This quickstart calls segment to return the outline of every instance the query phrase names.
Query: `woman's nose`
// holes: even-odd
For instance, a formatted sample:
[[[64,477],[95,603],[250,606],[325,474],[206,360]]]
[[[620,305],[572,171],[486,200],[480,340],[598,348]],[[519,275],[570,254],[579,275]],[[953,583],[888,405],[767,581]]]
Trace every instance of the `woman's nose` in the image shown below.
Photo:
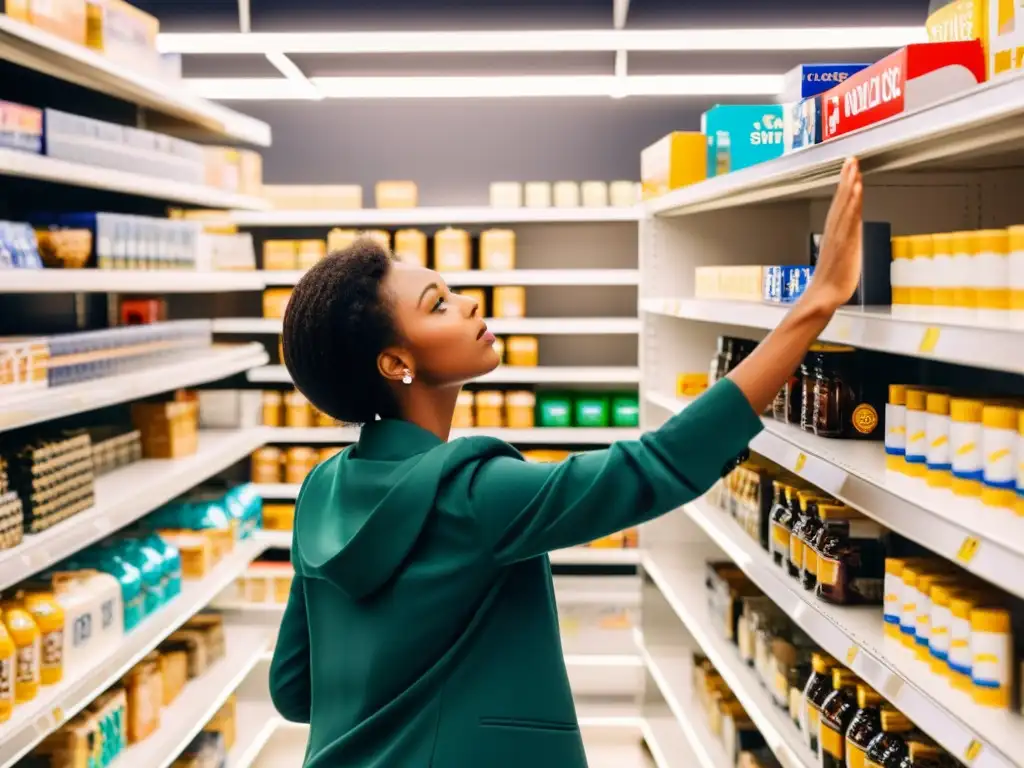
[[[472,318],[478,316],[480,310],[478,298],[462,295],[466,302],[467,307],[466,318]]]

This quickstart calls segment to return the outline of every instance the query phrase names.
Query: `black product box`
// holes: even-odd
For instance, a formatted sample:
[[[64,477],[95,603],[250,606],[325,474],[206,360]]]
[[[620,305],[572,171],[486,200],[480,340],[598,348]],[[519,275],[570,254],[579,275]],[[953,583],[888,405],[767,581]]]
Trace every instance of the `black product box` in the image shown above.
[[[861,279],[848,305],[855,306],[889,306],[892,302],[890,275],[891,263],[891,225],[887,222],[863,222],[862,271]],[[816,266],[823,236],[819,234],[812,234],[810,238],[810,262],[812,267]]]

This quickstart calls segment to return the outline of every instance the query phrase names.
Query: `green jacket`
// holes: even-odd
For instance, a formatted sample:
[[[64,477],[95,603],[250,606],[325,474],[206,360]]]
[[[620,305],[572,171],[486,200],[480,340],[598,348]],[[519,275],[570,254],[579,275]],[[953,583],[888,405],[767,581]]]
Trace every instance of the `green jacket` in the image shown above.
[[[304,767],[313,768],[583,768],[587,765],[561,650],[548,551],[584,543],[647,521],[703,494],[762,426],[737,386],[725,379],[655,432],[553,464],[530,464],[504,442],[482,437],[445,442],[409,422],[386,420],[365,425],[358,443],[313,470],[298,497],[292,553],[295,575],[269,674],[273,704],[285,719],[311,725]]]

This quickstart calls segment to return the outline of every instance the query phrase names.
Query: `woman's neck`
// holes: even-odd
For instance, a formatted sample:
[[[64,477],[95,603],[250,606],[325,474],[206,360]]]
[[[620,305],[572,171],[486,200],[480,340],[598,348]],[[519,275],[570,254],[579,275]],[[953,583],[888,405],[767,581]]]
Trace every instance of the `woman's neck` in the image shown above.
[[[400,399],[400,409],[402,418],[432,433],[445,442],[449,439],[456,401],[461,390],[459,386],[439,389],[414,385],[402,391]]]

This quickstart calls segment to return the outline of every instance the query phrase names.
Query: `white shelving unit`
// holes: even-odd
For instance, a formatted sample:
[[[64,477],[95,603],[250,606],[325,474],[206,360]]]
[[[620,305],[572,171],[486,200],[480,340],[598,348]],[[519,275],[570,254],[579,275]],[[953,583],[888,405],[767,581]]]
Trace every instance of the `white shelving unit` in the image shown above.
[[[639,384],[640,376],[639,368],[626,366],[595,367],[591,366],[552,366],[520,367],[503,365],[491,373],[474,380],[481,383],[506,384]],[[273,365],[251,370],[247,375],[249,381],[255,383],[291,383],[291,377],[284,365]]]
[[[644,205],[650,217],[641,223],[640,274],[642,427],[653,430],[688,404],[673,395],[679,373],[707,370],[718,335],[760,338],[783,319],[786,309],[775,305],[694,299],[694,271],[697,266],[801,263],[812,233],[820,233],[843,160],[855,154],[865,174],[864,220],[890,222],[895,235],[1005,227],[1019,223],[1020,210],[1008,201],[1020,199],[1024,179],[1015,160],[1024,144],[1024,73],[996,79],[965,94],[781,158],[674,191]],[[1024,746],[1024,720],[1019,713],[978,707],[968,695],[955,691],[900,645],[885,641],[881,607],[845,608],[822,603],[773,566],[768,555],[728,515],[699,500],[641,529],[641,570],[645,576],[642,610],[645,644],[642,653],[648,673],[644,714],[670,739],[677,735],[664,718],[674,719],[703,768],[721,764],[686,709],[688,700],[679,687],[692,651],[704,653],[718,669],[786,768],[818,765],[793,726],[707,615],[704,562],[730,559],[815,642],[853,670],[959,760],[974,768],[1019,765]],[[764,419],[764,429],[751,443],[752,450],[879,521],[887,528],[1015,596],[1024,596],[1016,575],[1024,564],[1024,526],[1010,511],[993,509],[886,469],[882,443],[821,439],[790,425]],[[839,311],[821,335],[822,340],[914,359],[976,368],[985,374],[1024,375],[1024,329],[1017,323],[950,322],[937,312],[848,307]]]
[[[17,395],[5,395],[5,401],[0,407],[0,432],[76,414],[119,403],[124,403],[180,388],[194,386],[218,380],[266,363],[269,357],[261,344],[249,343],[238,345],[216,345],[209,349],[197,351],[186,358],[177,355],[170,361],[130,373],[98,379],[79,384],[33,390]]]
[[[195,96],[182,85],[140,75],[127,66],[115,63],[83,46],[77,45],[47,32],[0,15],[0,58],[19,65],[152,110],[158,113],[169,115],[224,137],[254,145],[269,146],[271,142],[271,128],[265,123]]]
[[[638,222],[644,213],[640,207],[604,208],[493,208],[481,207],[425,207],[401,209],[378,209],[374,208],[327,210],[279,210],[256,213],[249,211],[232,211],[230,218],[235,225],[246,227],[385,227],[467,225],[594,223]]]
[[[4,725],[4,738],[0,742],[0,767],[6,768],[91,702],[175,630],[203,608],[238,577],[265,547],[260,541],[242,542],[202,580],[186,582],[179,596],[148,617],[123,639],[121,644],[108,650],[107,655],[91,668],[73,670],[57,685],[42,688],[36,699],[15,709],[11,719]],[[167,755],[171,760],[177,755]]]
[[[5,589],[49,567],[136,520],[247,456],[264,443],[261,429],[232,431],[201,431],[198,451],[195,455],[175,460],[143,460],[97,479],[95,491],[96,502],[93,507],[39,534],[26,536],[22,544],[7,550],[0,550],[0,589]]]
[[[501,335],[514,334],[539,335],[634,335],[640,332],[640,320],[633,318],[553,318],[527,317],[523,318],[490,318],[486,320],[488,327],[493,333]],[[281,320],[270,318],[222,318],[214,320],[214,332],[220,334],[248,334],[281,335],[283,324]]]
[[[440,273],[448,287],[534,286],[635,286],[639,284],[639,271],[634,269],[589,269],[585,268],[563,269],[544,268],[540,269],[519,269],[507,271],[475,270]],[[264,271],[259,273],[267,285],[295,285],[304,273],[299,271]]]
[[[82,269],[77,270],[43,269],[39,270],[5,270],[0,277],[0,294],[29,293],[33,294],[56,293],[219,293],[235,291],[257,291],[265,288],[265,282],[260,272],[224,271],[213,272],[160,270],[154,271]]]

